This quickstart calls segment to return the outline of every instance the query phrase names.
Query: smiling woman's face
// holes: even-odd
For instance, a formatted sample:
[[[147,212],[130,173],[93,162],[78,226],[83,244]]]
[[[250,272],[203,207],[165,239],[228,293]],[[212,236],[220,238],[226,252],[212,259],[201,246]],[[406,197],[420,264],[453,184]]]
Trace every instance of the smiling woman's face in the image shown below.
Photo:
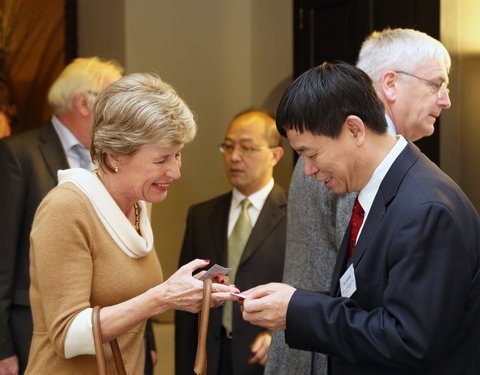
[[[181,175],[180,171],[181,165],[181,152],[183,148],[183,144],[165,147],[153,144],[149,144],[140,147],[132,156],[118,159],[118,165],[121,172],[118,175],[118,182],[121,186],[118,187],[127,198],[132,201],[142,200],[153,203],[162,201],[166,198],[168,189],[173,181],[179,179]]]

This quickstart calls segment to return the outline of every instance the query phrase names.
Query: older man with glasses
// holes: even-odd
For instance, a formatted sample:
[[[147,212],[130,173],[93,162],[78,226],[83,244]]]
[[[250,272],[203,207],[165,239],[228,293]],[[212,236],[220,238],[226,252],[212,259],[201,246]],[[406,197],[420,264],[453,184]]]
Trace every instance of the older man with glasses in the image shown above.
[[[444,46],[437,40],[418,30],[397,28],[374,32],[367,37],[360,50],[357,65],[371,77],[376,92],[383,104],[389,132],[395,135],[399,134],[413,142],[434,133],[435,122],[443,109],[447,109],[451,106],[448,87],[448,74],[451,64],[450,56]],[[351,215],[355,194],[334,195],[313,177],[306,176],[304,172],[304,159],[300,157],[295,168],[289,191],[287,237],[284,281],[299,288],[324,291],[330,290],[331,277],[340,245]],[[327,358],[324,354],[290,349],[285,343],[283,332],[274,333],[266,369],[265,375],[327,374]]]
[[[415,141],[434,133],[434,124],[443,109],[447,109],[451,106],[448,87],[448,75],[451,64],[450,57],[447,50],[440,42],[421,32],[410,29],[387,29],[380,32],[374,32],[364,41],[358,57],[357,66],[368,74],[372,80],[377,93],[384,105],[390,132],[394,134],[400,134],[411,141]]]
[[[228,193],[191,207],[188,214],[186,230],[180,260],[181,266],[195,258],[210,259],[212,264],[217,263],[233,268],[229,274],[230,281],[242,290],[267,282],[282,280],[284,260],[286,223],[286,194],[273,180],[273,169],[283,155],[283,149],[280,145],[280,138],[274,118],[262,111],[254,110],[241,113],[234,118],[219,149],[223,155],[226,175],[233,189]],[[222,308],[211,310],[209,332],[207,343],[207,374],[238,375],[263,374],[271,339],[271,333],[242,320],[239,304],[227,301]],[[176,375],[192,374],[197,338],[197,315],[177,311],[176,316]]]

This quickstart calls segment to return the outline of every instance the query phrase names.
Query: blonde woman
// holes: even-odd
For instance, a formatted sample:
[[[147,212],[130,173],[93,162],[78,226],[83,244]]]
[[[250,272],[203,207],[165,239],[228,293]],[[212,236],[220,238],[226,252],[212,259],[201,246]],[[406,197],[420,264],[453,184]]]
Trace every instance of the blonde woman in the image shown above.
[[[50,192],[40,205],[34,221],[31,237],[31,287],[30,292],[34,325],[34,336],[26,374],[96,374],[95,354],[91,326],[91,307],[101,305],[101,325],[104,342],[117,337],[128,374],[142,374],[144,367],[143,331],[146,319],[170,309],[179,309],[192,312],[200,311],[202,299],[202,282],[192,276],[192,272],[209,264],[208,260],[195,260],[181,268],[163,283],[161,267],[153,247],[153,237],[144,202],[160,202],[165,199],[173,181],[180,179],[181,153],[184,146],[195,137],[196,125],[192,113],[173,88],[154,75],[148,74],[132,74],[115,82],[100,94],[95,104],[91,154],[98,167],[94,174],[78,168],[59,172],[59,186]],[[212,297],[215,306],[225,299],[235,299],[228,292],[239,291],[234,287],[214,283]]]

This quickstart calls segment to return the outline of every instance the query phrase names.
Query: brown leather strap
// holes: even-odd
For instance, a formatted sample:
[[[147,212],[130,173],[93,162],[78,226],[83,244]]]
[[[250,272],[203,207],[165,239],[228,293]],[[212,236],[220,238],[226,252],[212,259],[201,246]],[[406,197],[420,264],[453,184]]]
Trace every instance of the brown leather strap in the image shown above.
[[[201,312],[199,314],[199,329],[197,347],[196,356],[194,366],[194,371],[196,375],[205,375],[207,367],[207,359],[206,342],[208,331],[208,325],[210,310],[210,306],[212,283],[212,279],[206,279],[202,282],[204,283],[203,296],[203,303]]]
[[[103,342],[101,333],[100,320],[100,306],[94,306],[92,314],[92,324],[94,341],[97,363],[98,370],[100,375],[106,375],[107,373],[106,362],[105,355],[103,347]]]
[[[94,306],[92,313],[92,322],[94,342],[98,369],[99,375],[108,375],[108,374],[102,336],[101,332],[100,317],[100,306]],[[126,375],[126,371],[118,344],[117,338],[109,342],[112,350],[116,368],[118,375]]]
[[[123,360],[121,354],[117,339],[113,339],[115,340],[110,341],[110,346],[112,350],[114,360],[116,369],[118,375],[126,375],[126,371]]]

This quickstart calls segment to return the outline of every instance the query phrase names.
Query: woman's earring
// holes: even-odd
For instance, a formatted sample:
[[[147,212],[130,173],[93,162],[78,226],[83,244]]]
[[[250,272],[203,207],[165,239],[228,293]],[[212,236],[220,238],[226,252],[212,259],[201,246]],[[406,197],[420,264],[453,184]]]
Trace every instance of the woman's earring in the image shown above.
[[[115,173],[118,173],[119,171],[119,167],[117,166],[116,165],[114,169]]]

